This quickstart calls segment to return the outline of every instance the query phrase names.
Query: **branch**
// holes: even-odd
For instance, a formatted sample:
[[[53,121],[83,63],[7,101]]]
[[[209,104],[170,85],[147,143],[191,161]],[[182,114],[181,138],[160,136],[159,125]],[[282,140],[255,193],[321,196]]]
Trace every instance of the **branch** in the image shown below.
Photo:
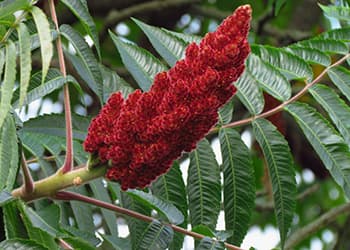
[[[227,124],[220,127],[216,127],[211,129],[210,133],[214,133],[219,131],[221,127],[222,128],[230,128],[237,127],[252,123],[255,120],[261,118],[265,118],[275,114],[282,111],[287,105],[296,101],[300,98],[305,94],[307,93],[308,89],[321,80],[323,77],[330,69],[339,65],[345,61],[349,58],[350,58],[350,54],[347,54],[341,58],[337,61],[331,65],[327,67],[311,82],[306,82],[306,84],[304,88],[290,99],[282,103],[278,106],[272,109],[258,115]]]
[[[106,166],[100,165],[94,168],[90,168],[84,165],[78,167],[71,171],[64,174],[59,170],[54,174],[44,179],[34,182],[34,191],[31,193],[25,193],[22,187],[16,189],[11,192],[14,197],[18,197],[27,202],[46,197],[49,197],[54,195],[60,190],[73,186],[78,186],[83,184],[91,180],[104,176],[107,168]]]
[[[350,203],[345,204],[332,209],[314,221],[293,233],[288,239],[285,244],[285,249],[287,250],[294,249],[297,244],[303,240],[316,232],[320,229],[328,225],[336,220],[339,215],[346,214],[350,213]]]
[[[53,196],[53,199],[70,201],[73,200],[79,201],[87,203],[110,210],[114,211],[118,213],[133,217],[134,218],[150,223],[155,219],[150,217],[128,209],[124,208],[105,202],[89,197],[79,194],[71,192],[65,191],[60,191]],[[189,231],[181,227],[172,224],[166,223],[162,223],[165,225],[171,227],[175,231],[198,239],[202,239],[206,237],[206,236],[195,232]],[[236,246],[224,242],[226,249],[237,250],[243,250]]]
[[[100,32],[100,40],[104,40],[108,33],[108,29],[112,28],[118,23],[126,19],[141,13],[143,14],[147,12],[156,11],[160,11],[164,9],[186,5],[201,2],[198,0],[153,0],[155,1],[146,2],[126,8],[120,11],[115,10],[110,11],[107,17],[104,21],[104,26]]]
[[[68,84],[65,84],[63,89],[64,93],[64,107],[65,111],[66,133],[66,155],[64,164],[61,170],[63,174],[64,173],[71,171],[73,167],[73,143],[72,120],[71,116],[70,97]],[[51,15],[57,31],[58,35],[56,42],[57,51],[59,60],[60,70],[64,77],[66,77],[66,67],[64,59],[63,50],[62,48],[61,37],[59,33],[59,29],[54,0],[49,0],[50,10]]]

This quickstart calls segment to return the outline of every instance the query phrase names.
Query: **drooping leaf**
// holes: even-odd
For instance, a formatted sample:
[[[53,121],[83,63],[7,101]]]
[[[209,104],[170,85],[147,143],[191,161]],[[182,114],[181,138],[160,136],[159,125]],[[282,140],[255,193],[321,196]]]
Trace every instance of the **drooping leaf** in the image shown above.
[[[187,228],[187,213],[188,207],[186,193],[185,185],[183,180],[182,175],[178,162],[175,162],[171,168],[166,174],[159,177],[156,181],[152,183],[151,190],[154,195],[172,203],[176,208],[180,210],[184,217],[184,222],[179,226]],[[183,234],[177,233],[179,232],[174,232],[174,236],[172,241],[169,247],[170,250],[178,250],[182,248],[184,238]]]
[[[112,247],[116,250],[131,250],[131,246],[130,237],[124,238],[115,237],[110,235],[101,235],[101,236],[104,240],[103,244],[104,243],[107,243],[112,246],[108,246],[108,244],[104,249],[111,249]]]
[[[8,203],[2,207],[3,214],[4,228],[6,236],[6,239],[27,238],[28,238],[28,235],[24,224],[21,217],[19,216],[20,212],[18,208],[18,203],[19,203],[18,199]]]
[[[218,216],[220,209],[221,192],[220,183],[220,174],[219,167],[216,161],[215,156],[209,143],[205,138],[197,144],[197,148],[190,155],[190,163],[188,171],[187,190],[189,204],[190,220],[192,227],[202,224],[207,226],[213,230],[216,225]]]
[[[311,68],[305,61],[293,54],[284,49],[280,48],[275,48],[268,46],[252,45],[252,52],[257,55],[263,60],[269,63],[273,66],[279,69],[284,76],[289,80],[294,79],[307,79],[309,82],[313,77],[313,73]]]
[[[233,104],[232,100],[227,103],[221,108],[220,107],[218,114],[219,112],[219,122],[221,125],[229,123],[232,119],[233,111]]]
[[[336,18],[341,20],[350,21],[350,8],[341,6],[335,6],[333,5],[327,6],[320,4],[319,5],[322,10],[323,10],[324,14],[330,17]]]
[[[211,239],[211,238],[206,237],[202,239],[199,244],[196,248],[196,250],[224,250],[225,248],[225,246],[223,242]]]
[[[96,246],[90,244],[84,240],[78,237],[69,237],[65,236],[61,238],[63,240],[69,244],[73,249],[78,249],[91,250],[95,250],[96,248]]]
[[[296,120],[308,140],[334,179],[343,189],[348,198],[350,196],[350,154],[348,146],[326,119],[315,110],[306,104],[300,103],[292,103],[285,108]]]
[[[131,44],[123,42],[122,40],[112,33],[110,31],[110,35],[119,52],[125,66],[130,72],[142,90],[147,91],[150,87],[156,74],[163,71],[168,70],[160,61],[147,51],[141,48]]]
[[[58,89],[68,82],[77,82],[74,78],[68,75],[65,79],[62,75],[57,69],[50,69],[47,74],[45,83],[41,84],[42,72],[35,73],[32,77],[30,81],[30,85],[27,92],[25,100],[23,101],[23,105],[26,105],[32,102],[45,96]],[[12,104],[14,108],[17,108],[19,103],[19,92],[21,91],[17,88],[13,95],[13,102]]]
[[[291,87],[288,81],[279,71],[275,69],[270,65],[262,61],[258,56],[252,54],[248,57],[247,64],[247,68],[253,77],[265,91],[273,96],[278,100],[285,101],[289,99],[291,95]]]
[[[313,48],[302,47],[294,46],[290,46],[289,49],[289,51],[301,58],[310,63],[319,64],[324,66],[328,66],[331,64],[331,60],[329,56],[325,53],[317,49]]]
[[[27,0],[5,0],[0,3],[0,20],[4,19],[10,15],[13,15],[13,13],[19,10],[23,10],[29,7],[30,6],[30,2]]]
[[[46,16],[44,12],[39,8],[35,6],[33,6],[31,10],[33,18],[35,22],[39,36],[42,62],[42,82],[44,82],[47,73],[50,66],[50,64],[53,54],[53,47],[51,34],[50,25]]]
[[[20,60],[20,95],[18,107],[20,109],[24,101],[29,84],[30,80],[31,68],[31,61],[30,40],[30,36],[26,26],[22,22],[19,26],[18,30],[19,38]]]
[[[254,206],[255,196],[255,180],[252,162],[249,150],[242,140],[239,133],[233,129],[229,128],[220,129],[219,135],[221,146],[221,152],[223,161],[224,187],[224,205],[226,230],[230,230],[233,232],[233,236],[229,238],[229,242],[235,245],[240,245],[244,237],[247,232]]]
[[[93,232],[94,230],[93,215],[92,208],[90,204],[77,201],[70,201],[70,203],[74,216],[76,224],[75,226],[80,230],[84,232]],[[80,187],[72,188],[74,192],[87,196],[88,192],[86,186],[78,186]]]
[[[102,102],[103,98],[103,81],[101,73],[99,64],[94,55],[92,51],[88,45],[78,32],[68,25],[63,24],[60,28],[61,34],[72,44],[78,55],[81,60],[81,65],[84,69],[89,78],[92,79],[92,83],[90,84],[94,86],[91,90],[94,90]]]
[[[13,42],[9,41],[6,46],[6,55],[5,64],[6,62],[5,69],[4,78],[3,82],[1,86],[1,90],[0,111],[0,128],[2,127],[5,120],[11,108],[11,102],[16,76],[16,50],[15,46]]]
[[[187,44],[181,39],[169,33],[164,31],[160,28],[148,25],[136,19],[133,19],[135,23],[139,26],[146,35],[150,41],[153,46],[157,51],[164,59],[170,66],[174,66],[176,62],[184,56],[185,49]]]
[[[109,203],[112,203],[111,199],[108,193],[106,188],[104,187],[102,182],[101,179],[97,179],[90,182],[89,185],[91,188],[95,197],[99,200]],[[108,228],[109,231],[112,236],[118,236],[117,218],[116,217],[114,212],[112,211],[101,208],[101,212],[105,222],[107,224]]]
[[[316,100],[324,108],[343,137],[348,145],[350,145],[350,108],[334,91],[334,90],[324,85],[318,84],[311,87],[309,91]]]
[[[101,58],[100,47],[98,36],[95,23],[88,10],[86,0],[63,0],[62,2],[70,9],[81,22],[86,31],[90,36],[94,43],[96,50],[98,54],[99,58]]]
[[[343,41],[328,39],[321,39],[316,38],[308,40],[302,41],[301,41],[293,45],[294,46],[299,47],[297,46],[303,47],[317,49],[324,52],[329,53],[333,53],[344,54],[348,53],[349,49],[347,45]]]
[[[328,75],[331,79],[333,82],[342,93],[344,95],[345,95],[348,100],[350,100],[350,71],[347,69],[341,66],[340,66],[329,69],[328,72],[327,70]]]
[[[179,224],[183,223],[184,219],[184,217],[182,214],[174,205],[167,201],[156,197],[149,193],[148,193],[138,190],[134,189],[136,190],[131,190],[127,191],[127,194],[131,196],[135,199],[146,205],[148,205],[163,215],[168,219],[170,223],[175,224]]]
[[[141,239],[137,248],[137,249],[144,250],[150,250],[148,249],[156,250],[160,250],[167,249],[167,248],[172,240],[173,236],[173,231],[171,227],[163,224],[156,220],[154,220],[147,228],[144,232],[144,233]]]
[[[15,250],[13,249],[20,250],[49,250],[48,248],[36,242],[37,241],[22,239],[13,239],[11,240],[7,240],[0,242],[0,249],[9,250]]]
[[[61,226],[61,232],[62,230],[66,233],[68,233],[74,238],[70,239],[72,240],[75,238],[79,238],[80,240],[80,242],[82,242],[91,246],[95,246],[95,247],[101,243],[100,239],[97,238],[94,231],[83,231],[75,227],[74,227],[67,225],[63,225],[65,226]]]
[[[262,93],[262,92],[258,86],[257,82],[248,70],[245,70],[243,74],[240,77],[237,82],[233,84],[238,88],[237,95],[240,100],[248,110],[251,114],[257,114],[261,113],[264,107],[264,99]]]
[[[18,148],[18,144],[16,132],[16,128],[12,116],[8,115],[3,125],[0,129],[0,191],[4,189],[11,191],[16,180],[17,173],[18,169],[18,160],[19,156]]]
[[[253,122],[253,128],[254,134],[264,154],[267,164],[271,181],[273,193],[275,209],[275,212],[280,233],[281,243],[282,249],[288,232],[291,225],[296,204],[296,186],[295,173],[293,167],[293,159],[287,142],[282,135],[278,132],[277,128],[268,121],[264,119],[258,119]]]

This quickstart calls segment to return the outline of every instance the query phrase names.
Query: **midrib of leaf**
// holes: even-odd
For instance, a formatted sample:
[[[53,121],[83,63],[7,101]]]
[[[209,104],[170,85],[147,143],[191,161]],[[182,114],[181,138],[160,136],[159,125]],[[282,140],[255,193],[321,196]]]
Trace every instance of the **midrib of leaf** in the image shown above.
[[[231,147],[229,146],[231,145],[228,137],[226,131],[225,133],[225,129],[223,129],[224,135],[225,135],[225,139],[227,144],[227,147],[229,152],[230,168],[233,177],[232,180],[232,184],[234,195],[234,206],[238,205],[237,204],[237,201],[236,196],[237,198],[236,192],[237,194],[236,183],[236,179],[235,170],[233,166],[234,166]],[[234,210],[234,214],[233,219],[232,221],[236,221],[236,214],[237,210],[236,209],[232,209]],[[236,225],[234,222],[234,226],[232,230],[233,231],[235,232],[235,229]]]
[[[199,184],[200,194],[200,208],[201,206],[200,212],[201,222],[203,222],[203,198],[202,193],[203,195],[202,181],[200,168],[199,161],[198,151],[196,149],[195,154],[196,166],[199,177],[199,182],[200,186]]]
[[[169,192],[167,180],[166,181],[165,175],[163,175],[160,177],[162,181],[163,182],[164,188],[166,192],[165,191],[166,200],[169,201]]]
[[[329,157],[332,161],[334,165],[334,166],[338,166],[340,168],[337,170],[342,169],[335,163],[337,163],[332,156],[332,155],[328,150],[327,152],[327,147],[323,146],[323,143],[319,140],[317,135],[314,133],[313,129],[308,126],[307,125],[307,124],[302,121],[304,120],[298,119],[298,121],[304,125],[310,132],[316,140],[317,142],[318,140],[319,144],[324,151],[328,153]],[[345,176],[344,177],[343,171],[337,171],[342,175],[344,181],[344,183],[345,181],[350,188],[350,183]],[[294,113],[295,117],[299,117],[296,114],[289,109],[288,108],[288,112]]]
[[[273,162],[273,166],[275,170],[275,172],[278,178],[277,179],[278,184],[279,188],[279,193],[282,200],[285,200],[281,197],[285,197],[284,196],[282,193],[282,187],[280,182],[280,178],[278,170],[276,161],[272,152],[272,150],[263,130],[259,124],[257,123],[255,123],[256,127],[259,129],[262,136],[265,142],[265,146],[266,145],[271,156],[271,158]],[[284,201],[283,201],[280,203],[281,207],[281,211],[283,216],[281,216],[282,221],[281,221],[283,233],[282,235],[285,235],[284,224],[285,226],[284,220],[285,216],[284,211]]]

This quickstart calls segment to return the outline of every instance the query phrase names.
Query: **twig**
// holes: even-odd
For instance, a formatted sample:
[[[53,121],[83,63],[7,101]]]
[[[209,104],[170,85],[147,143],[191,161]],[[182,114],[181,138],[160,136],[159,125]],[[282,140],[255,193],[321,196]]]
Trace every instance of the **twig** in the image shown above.
[[[325,213],[320,217],[314,221],[293,233],[288,239],[285,244],[285,250],[294,249],[297,244],[303,240],[316,232],[320,229],[328,225],[336,220],[339,215],[346,214],[350,213],[350,203],[345,204],[332,209],[329,211]]]
[[[150,217],[128,209],[124,208],[105,202],[86,196],[79,194],[71,192],[65,191],[61,191],[57,193],[51,198],[59,200],[65,200],[69,201],[74,200],[83,202],[114,211],[118,213],[133,217],[146,222],[151,223],[155,218]],[[189,231],[181,227],[171,224],[167,223],[163,223],[163,224],[172,228],[173,230],[186,235],[191,236],[198,239],[202,239],[207,236],[195,232]],[[236,246],[224,242],[226,249],[237,250],[243,250]]]
[[[147,12],[154,11],[160,11],[164,9],[191,4],[201,2],[198,0],[153,0],[155,1],[145,2],[137,5],[131,6],[120,11],[116,10],[111,10],[104,22],[104,26],[100,32],[100,40],[104,40],[108,33],[108,29],[112,28],[114,26],[121,21],[133,16],[141,13],[143,14]]]
[[[320,81],[323,77],[330,69],[339,65],[345,61],[349,58],[350,58],[350,54],[347,54],[341,58],[337,61],[331,65],[325,68],[314,80],[310,82],[306,82],[306,84],[304,88],[299,92],[291,98],[286,101],[282,103],[278,106],[272,109],[258,115],[227,124],[220,127],[216,127],[211,129],[210,133],[218,132],[220,128],[230,128],[242,126],[250,123],[257,119],[262,118],[268,117],[282,111],[287,105],[296,101],[300,98],[315,84]]]
[[[64,164],[61,170],[63,174],[64,173],[71,171],[73,167],[73,154],[74,154],[73,150],[72,121],[71,114],[70,99],[69,88],[67,84],[65,84],[63,89],[64,93],[64,104],[65,112],[66,134],[66,155]],[[56,42],[57,51],[59,60],[60,70],[64,77],[66,77],[66,67],[63,52],[61,40],[61,36],[58,35]],[[51,16],[58,34],[59,34],[59,29],[54,0],[49,0],[50,10]]]
[[[23,175],[23,187],[22,185],[23,192],[27,193],[25,194],[29,194],[33,193],[34,189],[34,185],[32,177],[30,173],[30,171],[27,164],[24,153],[22,151],[21,156],[21,164]]]

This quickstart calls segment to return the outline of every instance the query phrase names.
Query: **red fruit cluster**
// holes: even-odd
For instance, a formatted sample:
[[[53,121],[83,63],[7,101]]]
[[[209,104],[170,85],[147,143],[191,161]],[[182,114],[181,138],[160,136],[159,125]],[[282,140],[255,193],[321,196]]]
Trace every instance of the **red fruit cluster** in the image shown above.
[[[137,89],[125,101],[120,93],[114,93],[110,98],[97,117],[93,119],[88,131],[88,135],[84,143],[85,151],[98,154],[102,162],[110,161],[112,167],[107,170],[106,178],[120,183],[123,190],[130,188],[142,188],[148,185],[158,176],[168,171],[173,161],[179,157],[183,151],[189,152],[195,148],[198,141],[205,136],[216,123],[218,118],[217,111],[223,105],[235,94],[236,90],[232,83],[240,76],[244,69],[244,61],[249,53],[250,49],[247,39],[251,16],[251,9],[249,5],[245,5],[238,8],[232,15],[225,19],[215,32],[207,34],[199,45],[192,43],[187,47],[185,59],[178,61],[175,66],[168,71],[157,74],[150,90],[143,93]]]

